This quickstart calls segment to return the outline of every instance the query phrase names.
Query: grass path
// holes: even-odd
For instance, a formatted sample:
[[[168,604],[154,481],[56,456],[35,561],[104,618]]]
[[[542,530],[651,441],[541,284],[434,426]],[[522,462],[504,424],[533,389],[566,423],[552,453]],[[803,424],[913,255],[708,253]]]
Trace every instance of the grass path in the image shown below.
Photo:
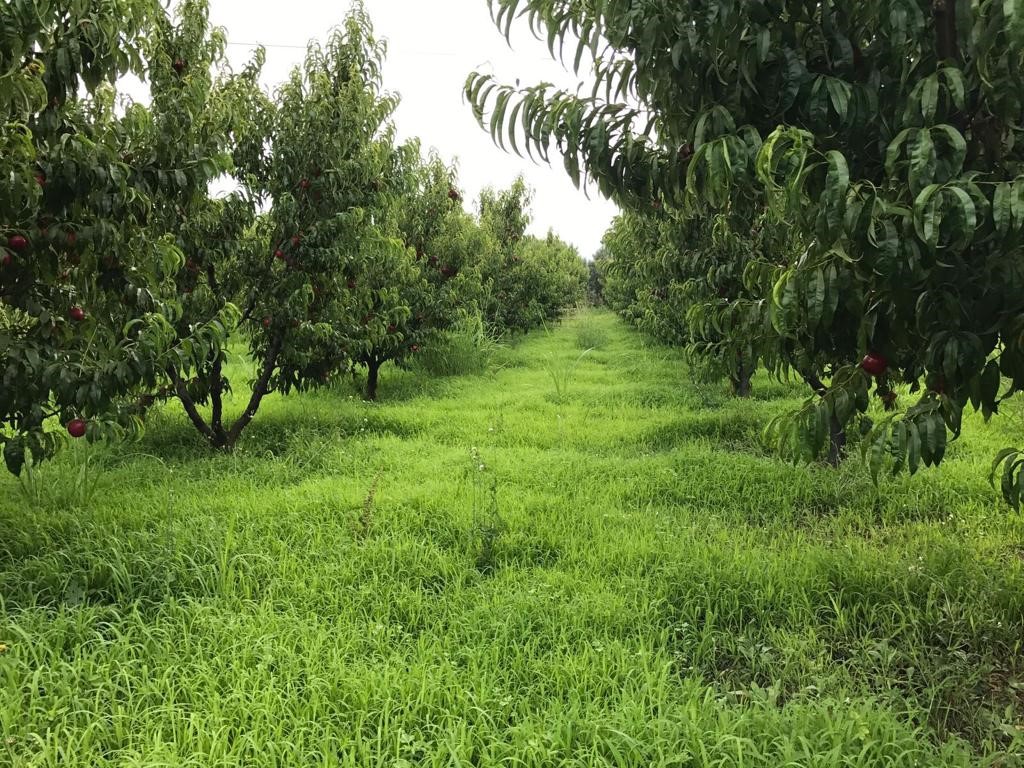
[[[345,383],[328,392],[269,400],[234,456],[210,455],[174,408],[156,415],[142,444],[114,449],[75,449],[41,471],[27,498],[13,479],[0,479],[0,765],[25,766],[737,766],[847,766],[1020,765],[1024,751],[1024,522],[998,505],[983,477],[995,448],[1013,442],[1014,417],[992,428],[973,423],[942,472],[886,482],[878,495],[855,458],[838,471],[785,465],[764,452],[757,437],[766,420],[800,396],[799,390],[760,379],[750,402],[732,401],[719,386],[693,383],[675,352],[647,345],[609,313],[591,311],[502,353],[501,368],[488,376],[439,380],[388,370],[377,405],[362,403]],[[99,475],[89,499],[77,479],[81,467]],[[580,335],[604,341],[581,358]]]

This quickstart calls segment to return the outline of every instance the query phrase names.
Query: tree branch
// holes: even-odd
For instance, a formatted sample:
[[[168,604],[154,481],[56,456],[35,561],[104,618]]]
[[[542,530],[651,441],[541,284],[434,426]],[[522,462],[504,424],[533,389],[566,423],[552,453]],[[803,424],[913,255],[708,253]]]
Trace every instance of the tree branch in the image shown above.
[[[960,63],[960,53],[958,39],[956,17],[956,0],[933,0],[932,7],[932,14],[935,25],[936,51],[939,60]]]
[[[269,347],[260,375],[253,388],[248,405],[241,415],[234,423],[226,436],[225,447],[232,447],[242,432],[254,417],[269,386],[270,379],[277,364],[277,360],[283,347],[284,335],[283,331],[277,331]]]
[[[186,413],[198,431],[212,443],[216,443],[216,435],[200,414],[194,401],[191,397],[184,382],[173,368],[168,368],[167,371],[173,382],[176,394]]]

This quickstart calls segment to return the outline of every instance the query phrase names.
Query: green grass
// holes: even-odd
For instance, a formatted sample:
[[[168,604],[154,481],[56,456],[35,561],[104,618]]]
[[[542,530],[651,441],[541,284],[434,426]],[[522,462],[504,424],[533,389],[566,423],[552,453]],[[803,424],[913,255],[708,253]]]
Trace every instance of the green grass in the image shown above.
[[[985,426],[974,420],[940,471],[886,481],[877,494],[855,456],[840,469],[789,466],[766,453],[757,437],[765,421],[803,396],[800,389],[758,378],[751,401],[732,401],[723,386],[693,383],[676,352],[648,344],[609,314],[596,311],[501,350],[496,372],[480,377],[434,379],[386,368],[378,405],[363,403],[345,382],[331,391],[268,401],[234,455],[211,455],[172,406],[156,414],[141,445],[73,450],[38,471],[29,500],[10,477],[0,482],[0,765],[29,766],[825,766],[1021,765],[1024,737],[1024,573],[1021,518],[1002,507],[984,477],[995,449],[1020,441],[1020,418]],[[580,323],[605,341],[580,359]],[[557,392],[551,367],[573,371],[568,386]]]

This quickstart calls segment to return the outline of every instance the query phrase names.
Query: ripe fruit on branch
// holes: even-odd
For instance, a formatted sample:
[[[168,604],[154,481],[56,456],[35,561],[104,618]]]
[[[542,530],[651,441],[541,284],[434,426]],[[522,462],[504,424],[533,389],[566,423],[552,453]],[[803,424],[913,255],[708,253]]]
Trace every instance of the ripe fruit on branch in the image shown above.
[[[28,245],[27,239],[19,233],[8,238],[8,246],[15,251],[22,251],[26,249]]]
[[[45,174],[41,172],[35,173],[35,180],[39,186],[44,186],[47,180]]]
[[[181,58],[176,58],[173,63],[173,68],[179,75],[183,72],[186,67],[185,61]]]
[[[275,258],[282,260],[286,258],[284,253],[281,249],[277,249],[274,254]]]
[[[269,329],[271,327],[272,321],[271,317],[267,316],[262,319],[262,325],[265,329]]]
[[[87,425],[85,421],[79,418],[75,418],[67,423],[66,428],[70,436],[77,439],[83,437],[86,433]]]
[[[300,244],[301,240],[299,236],[297,235],[293,235],[290,240],[292,247],[296,247]]]
[[[885,373],[888,367],[888,362],[885,357],[877,353],[872,353],[867,354],[863,359],[861,363],[862,369],[870,375],[877,377]]]
[[[462,198],[458,191],[451,187],[448,193],[448,197],[451,201],[456,202],[461,202]]]
[[[13,260],[11,254],[5,251],[0,258],[0,266],[6,267],[11,265]]]
[[[300,182],[299,186],[303,190],[308,190],[311,185],[310,180],[303,178]]]
[[[77,236],[76,232],[72,230],[66,233],[65,239],[67,246],[72,248],[76,246],[77,242]]]
[[[86,314],[84,310],[81,307],[75,306],[69,310],[69,317],[72,321],[77,322],[81,322],[85,320]]]
[[[351,290],[356,288],[357,283],[355,279],[354,278],[350,278],[347,282],[347,287]]]

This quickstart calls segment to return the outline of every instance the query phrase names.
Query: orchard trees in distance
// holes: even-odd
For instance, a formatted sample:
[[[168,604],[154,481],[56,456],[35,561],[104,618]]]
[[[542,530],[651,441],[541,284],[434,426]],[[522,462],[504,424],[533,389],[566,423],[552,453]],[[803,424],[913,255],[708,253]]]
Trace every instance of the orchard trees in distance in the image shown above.
[[[376,400],[380,367],[388,361],[403,365],[427,345],[434,343],[464,315],[475,312],[480,294],[478,255],[484,251],[486,244],[479,226],[462,207],[455,172],[436,155],[422,159],[419,142],[413,141],[401,148],[402,186],[388,213],[402,247],[384,249],[376,258],[367,260],[357,280],[370,292],[372,302],[362,322],[355,326],[348,343],[355,362],[367,369],[366,398]]]

